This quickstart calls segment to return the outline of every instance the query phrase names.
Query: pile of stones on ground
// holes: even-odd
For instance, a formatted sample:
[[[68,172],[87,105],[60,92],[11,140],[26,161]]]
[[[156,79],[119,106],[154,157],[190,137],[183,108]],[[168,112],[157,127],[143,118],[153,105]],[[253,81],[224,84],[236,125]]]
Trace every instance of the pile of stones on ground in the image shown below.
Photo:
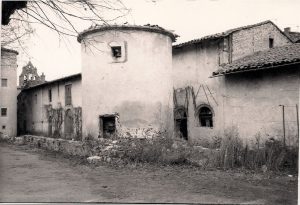
[[[103,162],[113,164],[122,164],[126,163],[126,156],[124,156],[130,149],[135,147],[137,142],[143,140],[149,140],[149,143],[151,143],[151,139],[128,138],[116,139],[107,139],[103,138],[95,140],[78,141],[55,138],[51,138],[47,137],[31,135],[25,135],[18,137],[11,138],[7,136],[0,135],[0,139],[14,144],[21,145],[26,145],[51,151],[59,152],[65,154],[75,156],[86,157],[89,163],[97,165],[103,163]],[[212,150],[199,146],[193,146],[193,152],[187,160],[187,163],[190,164],[201,167],[207,166]],[[185,150],[191,149],[191,146],[187,143],[180,140],[174,140],[174,143],[172,145],[171,150],[166,150],[165,154],[171,153],[184,147],[184,151]]]

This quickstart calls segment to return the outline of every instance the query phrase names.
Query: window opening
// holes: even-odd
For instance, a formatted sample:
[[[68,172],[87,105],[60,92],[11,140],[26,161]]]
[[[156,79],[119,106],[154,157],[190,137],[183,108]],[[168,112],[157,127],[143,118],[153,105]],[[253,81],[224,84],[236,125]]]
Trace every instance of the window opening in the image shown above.
[[[122,46],[113,46],[112,48],[111,46],[112,52],[113,57],[118,58],[120,58],[122,56],[121,47]]]
[[[274,44],[274,39],[273,38],[269,38],[269,48],[273,48]]]
[[[4,116],[2,117],[7,116],[7,108],[1,108],[1,116]]]
[[[201,109],[200,107],[199,117],[200,125],[203,127],[213,127],[213,115],[211,110],[209,109],[211,108],[206,107],[202,107]]]

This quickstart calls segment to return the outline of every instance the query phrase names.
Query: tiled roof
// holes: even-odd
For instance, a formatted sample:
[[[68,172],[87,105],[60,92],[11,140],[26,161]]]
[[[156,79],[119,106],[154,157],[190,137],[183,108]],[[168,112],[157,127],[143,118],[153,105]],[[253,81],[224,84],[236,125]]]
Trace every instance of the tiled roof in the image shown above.
[[[17,55],[19,54],[17,51],[10,49],[2,47],[1,46],[1,51],[13,53]]]
[[[47,81],[43,83],[28,87],[27,87],[22,90],[30,90],[35,88],[42,87],[53,84],[53,83],[57,83],[57,82],[69,80],[76,79],[81,79],[81,73],[77,73],[77,74],[70,75],[65,77],[59,78],[51,81]]]
[[[153,25],[147,24],[143,26],[137,25],[131,25],[125,24],[127,25],[99,25],[93,26],[85,30],[78,35],[77,40],[78,42],[82,42],[81,41],[86,35],[100,31],[115,30],[139,30],[153,32],[160,33],[168,36],[175,42],[178,35],[157,25]]]
[[[226,37],[231,34],[238,31],[252,28],[258,26],[270,23],[274,25],[281,33],[291,40],[288,36],[275,25],[272,21],[268,20],[259,23],[245,26],[232,29],[226,31],[221,33],[217,33],[215,34],[202,37],[203,38],[196,39],[182,43],[178,44],[173,46],[173,48],[179,48],[184,46],[193,44],[203,42],[201,41],[208,40],[212,40],[220,38]]]
[[[234,61],[230,64],[226,64],[222,66],[218,71],[213,72],[213,76],[217,76],[229,74],[239,72],[243,72],[251,70],[256,70],[270,68],[289,64],[300,63],[300,44],[292,44],[284,46],[270,49],[271,50],[257,52],[252,55]]]
[[[287,34],[291,39],[292,41],[296,43],[296,42],[299,43],[300,43],[300,32],[290,32]]]

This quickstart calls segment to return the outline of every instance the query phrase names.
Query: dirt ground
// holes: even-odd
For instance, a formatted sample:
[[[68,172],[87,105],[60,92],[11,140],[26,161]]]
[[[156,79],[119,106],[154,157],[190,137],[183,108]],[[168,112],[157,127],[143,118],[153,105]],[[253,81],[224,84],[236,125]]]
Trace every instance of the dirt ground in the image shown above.
[[[243,204],[297,204],[297,176],[290,177],[286,174],[280,175],[256,174],[237,171],[207,170],[203,171],[196,168],[175,166],[169,167],[162,167],[146,165],[142,166],[129,166],[118,168],[107,165],[99,166],[95,167],[87,164],[81,160],[67,157],[61,155],[23,146],[12,145],[4,143],[0,143],[0,202],[129,202],[136,203],[140,202],[153,203],[213,203],[222,204],[226,203]]]

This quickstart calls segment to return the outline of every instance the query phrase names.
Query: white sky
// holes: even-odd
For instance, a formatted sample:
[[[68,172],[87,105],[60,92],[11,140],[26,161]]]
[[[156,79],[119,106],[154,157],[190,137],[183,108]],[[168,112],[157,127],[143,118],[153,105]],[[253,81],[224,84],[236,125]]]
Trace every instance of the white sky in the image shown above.
[[[130,14],[117,22],[121,23],[128,22],[131,24],[142,25],[149,23],[156,24],[170,30],[174,30],[176,34],[181,35],[176,42],[182,42],[208,35],[220,32],[237,27],[256,23],[267,20],[271,20],[282,29],[286,27],[291,27],[292,31],[300,31],[300,0],[123,0],[124,4],[132,10]],[[51,80],[68,75],[81,72],[81,64],[80,45],[75,38],[70,37],[66,42],[60,42],[56,33],[43,26],[35,25],[36,34],[30,38],[27,46],[27,50],[33,64],[37,67],[39,74],[44,72],[46,76],[46,80]],[[19,67],[18,74],[29,59],[27,55],[20,53],[18,63]],[[78,25],[82,30],[90,26],[90,24]]]

